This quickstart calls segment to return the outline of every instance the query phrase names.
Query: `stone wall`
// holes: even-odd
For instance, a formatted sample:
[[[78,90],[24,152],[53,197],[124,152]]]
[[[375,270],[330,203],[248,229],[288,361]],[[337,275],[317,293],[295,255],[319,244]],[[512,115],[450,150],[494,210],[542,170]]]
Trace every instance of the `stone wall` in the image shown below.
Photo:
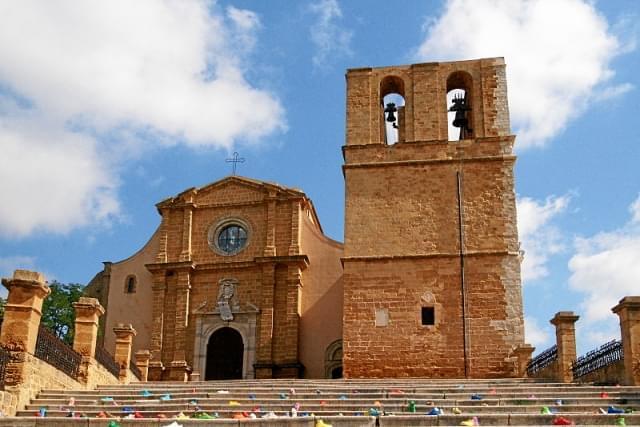
[[[625,375],[624,364],[624,360],[620,360],[616,362],[582,376],[574,379],[575,382],[584,383],[609,384],[615,385],[616,384],[624,384]]]
[[[517,361],[512,352],[524,343],[523,316],[514,184],[514,137],[510,135],[503,59],[493,59],[350,70],[347,74],[347,140],[343,148],[345,185],[344,314],[344,369],[346,377],[388,377],[411,376],[488,378],[515,376]],[[447,141],[446,94],[450,89],[459,89],[465,85],[471,107],[472,136],[460,141]],[[381,102],[388,93],[399,93],[406,101],[400,113],[400,141],[394,144],[385,143],[381,125],[384,119]],[[423,310],[433,312],[433,324],[420,318]]]
[[[558,360],[556,359],[545,367],[539,370],[532,375],[529,376],[532,378],[543,379],[553,381],[557,381],[558,377]]]
[[[20,357],[23,371],[22,383],[16,386],[6,386],[4,394],[10,394],[15,397],[3,396],[2,404],[5,405],[2,409],[5,414],[14,414],[17,409],[22,408],[40,393],[44,389],[56,389],[60,390],[75,389],[93,389],[97,384],[106,385],[119,383],[118,378],[115,377],[98,363],[94,361],[89,367],[89,381],[85,384],[74,379],[51,365],[28,353],[21,353]]]

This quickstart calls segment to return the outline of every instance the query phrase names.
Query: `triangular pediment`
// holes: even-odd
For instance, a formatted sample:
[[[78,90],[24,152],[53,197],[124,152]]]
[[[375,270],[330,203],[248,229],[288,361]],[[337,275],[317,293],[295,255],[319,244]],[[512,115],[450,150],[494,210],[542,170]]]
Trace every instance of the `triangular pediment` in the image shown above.
[[[300,190],[289,188],[276,184],[239,176],[229,176],[218,181],[211,183],[199,188],[191,188],[184,191],[174,197],[166,199],[158,204],[158,208],[178,205],[186,203],[192,203],[196,205],[228,204],[254,202],[260,201],[269,198],[277,198],[281,199],[296,198],[306,198],[305,194]]]

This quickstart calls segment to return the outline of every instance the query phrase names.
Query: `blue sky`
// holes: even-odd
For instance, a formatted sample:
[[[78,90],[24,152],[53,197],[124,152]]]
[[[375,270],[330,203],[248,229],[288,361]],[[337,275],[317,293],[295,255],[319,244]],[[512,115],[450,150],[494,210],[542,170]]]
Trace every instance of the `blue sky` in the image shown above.
[[[225,159],[237,150],[246,161],[238,167],[239,174],[303,189],[313,200],[327,235],[342,241],[344,190],[341,150],[344,140],[344,73],[347,68],[498,56],[507,60],[512,129],[517,136],[516,190],[518,197],[520,239],[526,253],[523,272],[527,340],[542,350],[552,343],[553,331],[548,321],[558,310],[573,310],[582,316],[577,325],[579,346],[582,353],[618,335],[617,319],[608,311],[623,295],[640,294],[640,143],[638,90],[640,62],[637,48],[639,4],[634,0],[536,0],[373,1],[369,0],[168,2],[167,1],[7,2],[0,4],[0,207],[0,276],[9,276],[14,268],[36,269],[61,282],[87,283],[102,266],[101,261],[119,261],[141,248],[160,222],[154,204],[187,188],[205,185],[231,173]]]

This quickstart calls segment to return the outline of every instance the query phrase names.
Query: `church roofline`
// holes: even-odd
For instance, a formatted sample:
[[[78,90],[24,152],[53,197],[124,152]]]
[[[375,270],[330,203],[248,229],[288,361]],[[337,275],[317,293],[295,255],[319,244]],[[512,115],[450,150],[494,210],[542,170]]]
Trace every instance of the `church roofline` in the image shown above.
[[[194,196],[201,192],[211,188],[231,182],[236,182],[258,189],[274,190],[281,194],[294,198],[301,198],[309,200],[305,193],[298,189],[286,187],[279,184],[236,175],[232,175],[199,187],[191,187],[172,197],[166,198],[155,205],[159,209],[171,206],[181,202],[186,202],[186,196],[190,194]]]
[[[277,195],[283,196],[287,199],[301,199],[304,206],[308,207],[319,230],[322,235],[328,238],[325,234],[313,203],[311,199],[302,191],[296,188],[287,187],[279,184],[236,175],[231,175],[221,179],[199,187],[191,187],[179,193],[175,196],[167,198],[156,204],[156,208],[160,214],[162,209],[174,207],[180,207],[186,204],[192,203],[193,198],[200,192],[231,182],[236,182],[240,184],[264,191],[267,193],[275,191]]]
[[[479,58],[466,60],[430,62],[410,64],[373,67],[356,67],[347,69],[347,74],[356,73],[366,73],[375,70],[388,69],[392,68],[399,69],[405,69],[417,67],[431,67],[450,64],[460,64],[476,62],[480,62],[486,65],[505,65],[504,57],[487,57],[485,58]]]

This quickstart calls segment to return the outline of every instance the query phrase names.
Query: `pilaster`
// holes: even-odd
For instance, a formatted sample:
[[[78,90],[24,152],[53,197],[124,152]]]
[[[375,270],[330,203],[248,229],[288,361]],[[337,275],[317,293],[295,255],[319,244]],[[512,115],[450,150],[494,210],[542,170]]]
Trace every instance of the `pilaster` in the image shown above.
[[[274,191],[270,191],[269,194],[267,204],[267,223],[266,238],[265,247],[263,252],[263,256],[275,256],[276,254],[275,238],[276,210],[276,199],[277,193]]]
[[[193,210],[194,206],[190,203],[185,206],[183,212],[182,242],[182,248],[181,253],[179,259],[181,261],[190,261],[191,259],[192,228]]]
[[[262,288],[262,297],[261,310],[259,316],[259,324],[257,348],[257,362],[255,368],[255,372],[256,378],[272,378],[273,346],[274,312],[273,308],[274,304],[275,274],[275,266],[271,263],[264,263],[262,266],[262,276],[261,280]]]
[[[575,333],[575,323],[580,317],[574,313],[569,311],[562,311],[557,313],[550,321],[556,328],[556,337],[558,357],[558,365],[557,380],[563,382],[568,383],[573,381],[573,375],[571,367],[577,357]]]
[[[164,367],[162,361],[162,350],[164,326],[164,306],[166,287],[165,271],[153,271],[152,293],[153,291],[152,310],[152,329],[150,343],[150,349],[151,359],[149,363],[149,379],[155,381],[161,380],[163,375]]]
[[[300,225],[301,217],[301,205],[300,201],[292,201],[291,228],[291,240],[288,252],[288,256],[292,256],[300,254],[300,246],[301,224]]]
[[[287,312],[287,323],[288,349],[286,362],[293,362],[297,363],[299,360],[298,350],[299,328],[299,323],[301,307],[301,293],[302,289],[301,276],[302,275],[300,267],[296,264],[288,265],[287,292],[287,302],[286,306]]]
[[[177,272],[178,276],[178,280],[176,288],[176,311],[173,359],[170,366],[169,379],[176,381],[185,381],[188,373],[188,365],[186,361],[185,349],[186,345],[185,338],[188,321],[189,305],[189,295],[191,287],[190,282],[190,270],[181,270]]]

